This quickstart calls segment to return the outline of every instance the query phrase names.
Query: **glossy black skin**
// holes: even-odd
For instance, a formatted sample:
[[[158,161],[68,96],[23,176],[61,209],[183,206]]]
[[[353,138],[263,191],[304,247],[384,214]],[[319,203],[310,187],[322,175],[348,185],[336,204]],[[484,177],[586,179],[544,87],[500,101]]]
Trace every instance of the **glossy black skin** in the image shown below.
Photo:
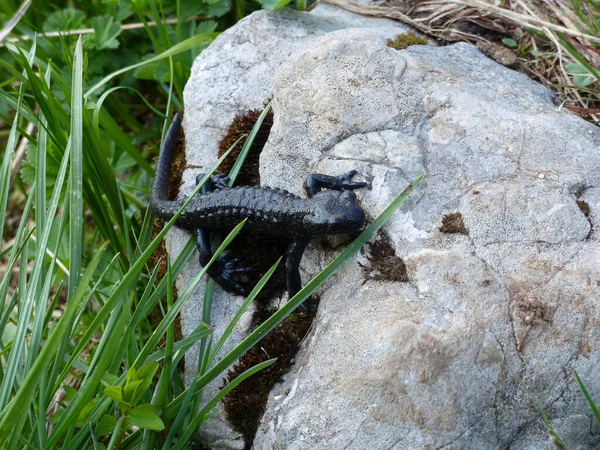
[[[301,282],[298,268],[304,249],[311,238],[318,236],[353,233],[363,227],[365,220],[364,213],[351,189],[366,187],[367,183],[350,181],[357,171],[352,171],[340,177],[317,174],[308,175],[306,183],[308,198],[301,198],[284,190],[261,187],[228,187],[226,175],[212,176],[202,189],[202,193],[195,196],[177,220],[176,226],[197,235],[201,264],[205,266],[212,257],[211,244],[211,232],[230,229],[246,218],[245,228],[261,233],[293,239],[286,256],[286,274],[289,297],[300,291]],[[159,159],[150,199],[150,205],[155,214],[164,220],[170,220],[181,207],[185,200],[169,201],[167,196],[171,165],[181,126],[181,117],[177,113],[167,135]],[[209,268],[208,272],[225,290],[242,295],[247,292],[246,288],[235,281],[232,275],[249,270],[235,267],[235,260],[220,259]]]

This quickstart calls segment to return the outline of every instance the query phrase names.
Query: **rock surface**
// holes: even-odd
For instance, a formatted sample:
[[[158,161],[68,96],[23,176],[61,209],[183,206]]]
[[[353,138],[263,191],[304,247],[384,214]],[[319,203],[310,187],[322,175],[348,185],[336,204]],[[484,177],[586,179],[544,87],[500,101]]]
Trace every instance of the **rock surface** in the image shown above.
[[[395,22],[357,17],[321,5],[311,15],[286,11],[256,13],[222,35],[197,60],[185,92],[185,125],[188,165],[210,166],[216,159],[216,145],[234,114],[262,106],[266,98],[273,97],[274,125],[261,158],[261,183],[300,193],[307,172],[339,174],[355,168],[373,187],[356,192],[368,216],[375,218],[415,176],[425,172],[425,181],[384,228],[380,241],[404,261],[409,282],[389,281],[371,273],[387,274],[373,246],[343,268],[324,288],[312,334],[305,341],[291,371],[273,391],[253,446],[257,449],[429,448],[460,449],[502,448],[519,449],[553,449],[540,416],[525,388],[534,395],[547,412],[552,425],[572,450],[600,447],[600,432],[570,370],[576,369],[595,399],[600,399],[600,245],[597,229],[600,216],[600,130],[553,105],[551,93],[533,81],[486,58],[474,47],[462,43],[447,47],[415,46],[399,51],[386,47],[386,39],[404,31]],[[238,435],[225,433],[228,424],[218,418],[202,431],[205,443],[212,448],[244,448]],[[305,283],[335,256],[336,251],[316,243],[310,245],[301,264]],[[237,299],[217,291],[214,314],[226,322],[240,304]],[[188,334],[201,320],[201,292],[183,314],[183,334]],[[445,214],[459,213],[467,231],[447,234],[438,231]],[[184,172],[184,191],[191,189],[198,168]],[[183,238],[172,234],[169,246],[175,254]],[[196,262],[189,266],[180,284],[199,270]]]

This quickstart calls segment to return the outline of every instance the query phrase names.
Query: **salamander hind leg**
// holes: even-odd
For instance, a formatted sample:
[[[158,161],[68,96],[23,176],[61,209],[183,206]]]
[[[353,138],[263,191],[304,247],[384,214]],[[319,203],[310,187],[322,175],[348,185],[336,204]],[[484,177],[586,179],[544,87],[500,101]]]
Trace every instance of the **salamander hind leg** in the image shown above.
[[[357,173],[356,169],[349,172],[338,177],[322,174],[309,174],[306,180],[306,190],[309,197],[313,196],[318,192],[325,188],[333,190],[350,190],[362,188],[368,186],[368,183],[364,182],[352,182],[352,177]]]
[[[224,251],[219,257],[207,270],[209,276],[226,291],[238,295],[247,295],[249,289],[238,279],[241,274],[247,273],[254,270],[254,268],[241,266],[242,258],[235,257]],[[201,229],[196,229],[197,243],[200,264],[204,267],[209,263],[213,256],[212,247],[212,232]]]

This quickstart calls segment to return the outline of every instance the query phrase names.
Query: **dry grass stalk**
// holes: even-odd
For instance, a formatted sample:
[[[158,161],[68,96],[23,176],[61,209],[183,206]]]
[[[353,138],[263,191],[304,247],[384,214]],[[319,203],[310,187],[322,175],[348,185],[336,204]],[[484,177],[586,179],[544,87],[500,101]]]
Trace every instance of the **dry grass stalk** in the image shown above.
[[[483,0],[389,0],[383,4],[361,4],[347,0],[322,0],[358,14],[396,19],[411,26],[425,34],[446,43],[458,41],[464,41],[474,44],[481,42],[498,42],[505,37],[511,37],[519,44],[515,68],[552,89],[557,90],[565,107],[593,122],[600,123],[600,92],[596,89],[582,89],[572,84],[572,77],[565,71],[565,66],[576,61],[562,46],[561,37],[593,66],[600,65],[600,53],[596,48],[600,40],[597,32],[587,32],[589,26],[581,20],[572,7],[559,0],[546,0],[542,2],[531,0],[506,0],[502,6]],[[548,39],[543,39],[526,32],[527,28],[544,34]],[[541,52],[541,56],[532,56],[530,50]]]
[[[82,28],[84,29],[79,29],[47,32],[42,34],[43,37],[48,38],[52,38],[64,36],[76,36],[96,33],[94,28]],[[150,21],[145,24],[140,22],[125,24],[121,24],[120,27],[122,31],[141,29],[145,26],[152,27],[156,27],[158,22]],[[31,36],[25,35],[9,38],[5,41],[9,43],[13,43],[21,41],[27,41],[31,40]],[[206,20],[210,18],[209,16],[199,15],[186,18],[185,22],[202,20]],[[169,25],[177,24],[178,19],[174,18],[167,19],[162,23]],[[0,41],[0,48],[4,45],[1,38]]]
[[[478,11],[488,12],[524,28],[529,28],[546,33],[546,30],[550,30],[593,42],[600,43],[600,38],[580,31],[576,27],[560,26],[536,16],[544,11],[540,10],[536,11],[537,8],[532,4],[528,5],[523,1],[507,2],[522,7],[528,14],[520,13],[479,0],[452,0],[452,3],[471,7]],[[552,11],[557,11],[550,1],[540,4]]]

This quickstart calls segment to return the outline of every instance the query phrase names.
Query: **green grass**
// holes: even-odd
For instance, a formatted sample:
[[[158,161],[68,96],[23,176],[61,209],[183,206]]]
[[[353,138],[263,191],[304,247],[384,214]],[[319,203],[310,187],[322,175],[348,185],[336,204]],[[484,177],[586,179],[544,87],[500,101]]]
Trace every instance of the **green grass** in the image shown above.
[[[523,387],[539,411],[546,428],[550,441],[559,450],[568,450],[568,445],[560,436],[558,432],[553,428],[549,418],[543,406],[537,398],[531,391],[530,389],[525,386]],[[589,393],[584,383],[581,379],[576,371],[572,369],[574,377],[589,405],[596,422],[600,425],[600,411],[595,402]]]

